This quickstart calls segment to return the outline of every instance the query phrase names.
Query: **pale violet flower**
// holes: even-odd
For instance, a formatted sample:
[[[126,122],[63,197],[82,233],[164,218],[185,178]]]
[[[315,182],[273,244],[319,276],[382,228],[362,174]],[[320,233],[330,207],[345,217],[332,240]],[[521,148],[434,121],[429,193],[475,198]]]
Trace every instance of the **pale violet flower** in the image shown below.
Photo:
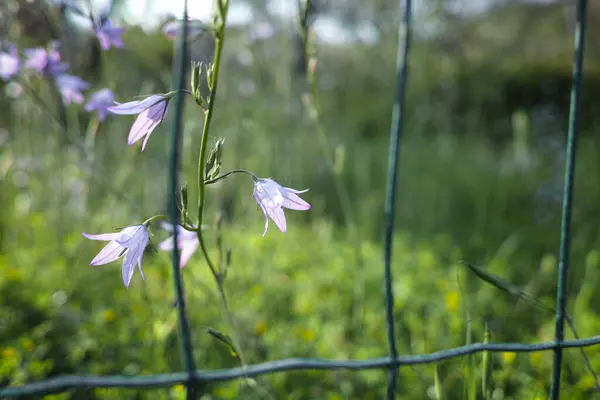
[[[196,232],[189,231],[177,224],[177,247],[180,251],[180,268],[184,267],[198,247],[199,243],[198,237]],[[173,237],[171,236],[159,244],[159,249],[165,251],[173,251]],[[172,224],[164,222],[160,225],[168,232],[173,233]]]
[[[297,195],[308,191],[309,189],[302,190],[300,191],[282,186],[271,179],[254,179],[254,190],[253,195],[264,213],[265,219],[265,228],[263,233],[263,237],[266,235],[268,227],[268,218],[270,217],[275,223],[278,228],[284,233],[286,232],[286,220],[283,208],[298,210],[308,210],[312,207]]]
[[[56,84],[65,104],[68,105],[72,102],[79,104],[83,103],[84,99],[82,92],[89,88],[89,83],[76,76],[67,74],[61,74],[56,77]]]
[[[41,48],[25,49],[24,54],[26,58],[25,63],[25,67],[36,71],[45,76],[63,73],[67,70],[68,66],[66,63],[61,63],[61,57],[58,50],[59,44],[53,41],[49,49]]]
[[[92,94],[88,102],[84,108],[87,112],[97,112],[99,121],[103,121],[108,113],[107,109],[114,104],[114,95],[112,91],[108,88],[104,88]]]
[[[118,105],[106,108],[109,113],[124,115],[132,115],[139,114],[130,130],[128,138],[128,144],[130,145],[143,138],[142,151],[144,150],[147,142],[153,130],[160,124],[167,114],[168,108],[168,101],[172,95],[156,94],[149,96],[142,100],[128,102],[120,104],[115,102]]]
[[[9,43],[7,45],[7,52],[0,51],[0,78],[6,82],[12,77],[18,74],[20,69],[20,63],[16,47],[13,44]]]
[[[142,268],[142,257],[145,249],[149,242],[149,233],[145,225],[132,225],[116,233],[90,234],[83,232],[83,236],[92,240],[110,241],[94,258],[89,265],[94,266],[103,265],[115,261],[124,255],[122,267],[122,276],[125,287],[128,287],[134,272],[136,263],[144,281],[145,277]]]
[[[121,37],[124,31],[124,27],[116,27],[112,25],[110,21],[107,17],[103,17],[98,25],[96,26],[95,31],[97,37],[100,43],[101,48],[105,51],[110,49],[111,46],[119,48],[123,48],[123,43]]]

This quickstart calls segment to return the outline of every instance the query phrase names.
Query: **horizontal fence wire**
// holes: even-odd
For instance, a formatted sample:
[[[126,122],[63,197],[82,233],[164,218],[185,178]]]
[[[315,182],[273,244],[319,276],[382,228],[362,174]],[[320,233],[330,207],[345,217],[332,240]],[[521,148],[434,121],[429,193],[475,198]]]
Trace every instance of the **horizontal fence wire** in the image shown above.
[[[559,344],[552,342],[545,342],[532,344],[510,343],[476,343],[446,350],[425,354],[399,356],[393,361],[388,356],[384,357],[364,360],[335,360],[311,358],[293,358],[254,364],[241,368],[236,368],[217,370],[199,370],[194,373],[193,380],[199,384],[205,384],[223,382],[281,372],[305,370],[351,370],[358,371],[362,370],[385,369],[434,363],[458,357],[485,351],[525,353],[554,350],[558,345],[561,349],[586,347],[600,344],[600,335],[577,340],[566,340]],[[165,387],[189,383],[189,372],[181,372],[142,376],[98,376],[70,375],[59,377],[36,383],[31,383],[20,387],[0,389],[0,396],[7,397],[17,397],[65,391],[70,389],[79,388],[153,388]]]
[[[578,120],[579,101],[583,71],[583,56],[588,0],[577,0],[577,24],[575,34],[575,50],[569,121],[561,236],[561,249],[558,276],[556,324],[555,341],[532,344],[510,343],[476,343],[427,354],[396,356],[393,325],[393,316],[390,312],[390,300],[393,307],[391,287],[391,242],[385,254],[386,313],[388,324],[388,336],[391,356],[362,360],[337,360],[310,358],[292,358],[249,365],[244,367],[218,370],[194,370],[191,341],[186,322],[181,281],[177,285],[178,271],[175,267],[175,287],[179,301],[182,346],[186,371],[173,373],[139,376],[112,375],[108,376],[66,375],[16,387],[7,387],[0,389],[0,398],[13,398],[62,392],[77,388],[159,388],[182,384],[188,388],[187,397],[191,399],[194,395],[190,387],[288,371],[309,370],[355,370],[387,369],[390,373],[388,388],[388,397],[394,395],[397,371],[400,366],[427,364],[485,351],[494,352],[529,352],[554,351],[551,398],[559,399],[560,375],[563,348],[581,348],[600,344],[600,336],[574,340],[564,340],[564,324],[566,301],[566,280],[568,268],[570,229]],[[397,74],[397,90],[391,134],[388,192],[387,201],[393,200],[401,127],[402,107],[404,100],[408,52],[410,37],[411,0],[406,0],[403,24],[400,29]],[[179,95],[176,100],[177,115],[173,123],[173,152],[177,151],[182,103]],[[170,190],[174,193],[177,181],[178,156],[174,154],[171,159]],[[183,74],[185,50],[185,44],[181,44],[179,56],[179,73]],[[391,202],[385,210],[388,224],[393,220],[393,206]],[[177,266],[178,253],[174,251],[174,266]],[[186,28],[184,26],[180,40],[184,42]],[[393,231],[386,230],[386,235],[392,235]],[[186,10],[182,21],[186,21]],[[178,86],[183,85],[180,77]]]

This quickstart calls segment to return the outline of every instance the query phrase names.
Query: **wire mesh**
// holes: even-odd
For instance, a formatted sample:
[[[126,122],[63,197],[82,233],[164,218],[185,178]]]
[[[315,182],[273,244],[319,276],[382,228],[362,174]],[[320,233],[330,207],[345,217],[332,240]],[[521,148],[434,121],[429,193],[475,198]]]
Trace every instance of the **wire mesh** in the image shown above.
[[[186,316],[183,284],[180,274],[179,262],[180,256],[178,246],[178,232],[176,228],[178,221],[178,207],[176,199],[176,194],[178,189],[181,139],[183,103],[183,91],[185,84],[185,70],[187,54],[187,0],[184,0],[184,7],[181,31],[179,36],[176,63],[177,76],[173,86],[178,90],[174,98],[176,112],[172,123],[171,146],[171,154],[169,166],[169,187],[168,204],[169,218],[173,226],[173,241],[172,264],[174,287],[176,294],[179,324],[180,350],[182,354],[183,366],[188,373],[188,378],[186,386],[186,398],[194,399],[194,378],[195,364],[189,324]]]
[[[560,250],[557,287],[555,341],[560,344],[564,339],[564,330],[566,303],[566,296],[567,280],[570,256],[571,226],[571,216],[573,205],[574,178],[579,117],[580,90],[583,73],[583,68],[587,7],[587,0],[579,0],[577,6],[577,22],[575,30],[575,40],[574,44],[575,50],[573,66],[567,144],[566,152],[564,186],[561,223]],[[554,352],[552,375],[551,400],[558,400],[560,389],[560,381],[562,361],[562,347],[555,347]]]
[[[400,25],[397,55],[396,99],[392,111],[392,124],[390,130],[390,136],[388,174],[385,208],[384,274],[386,319],[389,350],[391,360],[396,359],[397,355],[394,316],[394,300],[392,283],[393,281],[391,268],[395,215],[396,192],[400,146],[403,129],[403,122],[406,87],[408,72],[408,58],[411,36],[411,14],[412,0],[406,0],[403,21]],[[389,370],[387,393],[387,399],[392,400],[395,396],[398,374],[396,365],[392,364]]]
[[[575,48],[571,92],[562,220],[557,288],[556,320],[555,341],[532,344],[510,343],[475,343],[455,348],[427,354],[398,356],[395,342],[391,262],[394,219],[394,205],[399,154],[403,123],[403,111],[406,88],[411,33],[411,0],[406,0],[403,8],[404,12],[399,32],[396,97],[393,109],[388,170],[388,182],[385,211],[386,220],[384,262],[385,303],[389,349],[390,356],[364,360],[335,360],[307,358],[286,359],[250,365],[245,367],[219,370],[197,370],[194,362],[192,341],[186,316],[183,287],[178,268],[179,260],[177,245],[173,246],[173,269],[180,328],[179,332],[184,372],[143,376],[94,376],[72,375],[58,377],[17,387],[0,388],[0,397],[20,397],[62,392],[75,388],[157,388],[182,384],[186,386],[188,399],[194,398],[200,393],[196,390],[206,384],[295,370],[328,370],[341,369],[352,370],[385,369],[389,371],[387,398],[394,399],[397,383],[398,367],[434,363],[444,360],[485,351],[496,352],[525,352],[554,351],[551,398],[557,400],[560,394],[560,380],[562,361],[562,350],[566,348],[580,348],[600,344],[600,336],[574,340],[564,340],[564,330],[566,299],[566,283],[569,264],[570,234],[574,173],[579,116],[579,104],[583,65],[588,0],[577,0],[577,23],[575,31]],[[169,169],[169,211],[171,220],[176,222],[177,210],[175,198],[178,182],[179,150],[182,127],[182,97],[179,91],[175,98],[176,114],[172,124],[171,155]],[[187,2],[186,0],[178,44],[176,88],[183,88],[186,57]],[[177,230],[174,229],[174,242],[177,243]]]

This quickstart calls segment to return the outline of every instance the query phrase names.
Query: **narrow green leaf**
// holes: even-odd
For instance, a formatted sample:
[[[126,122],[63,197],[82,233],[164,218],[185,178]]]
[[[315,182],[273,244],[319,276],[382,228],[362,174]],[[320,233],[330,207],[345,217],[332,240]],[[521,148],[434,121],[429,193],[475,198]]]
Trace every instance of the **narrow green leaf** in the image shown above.
[[[237,357],[237,355],[238,355],[232,340],[230,337],[210,327],[205,330],[212,336],[222,343],[224,343],[229,349],[233,357]]]

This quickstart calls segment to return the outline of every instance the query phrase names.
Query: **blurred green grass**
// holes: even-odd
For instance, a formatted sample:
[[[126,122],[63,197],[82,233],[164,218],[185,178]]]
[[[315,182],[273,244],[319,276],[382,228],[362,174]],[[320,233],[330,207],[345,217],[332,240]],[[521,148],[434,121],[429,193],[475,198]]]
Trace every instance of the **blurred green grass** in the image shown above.
[[[393,62],[381,63],[374,72],[369,59],[391,60],[393,47],[386,42],[382,49],[354,48],[350,54],[323,53],[319,67],[324,109],[322,117],[336,167],[332,172],[318,143],[315,125],[304,114],[298,89],[281,60],[292,59],[284,39],[250,49],[255,61],[249,66],[239,66],[237,42],[229,47],[212,134],[226,138],[223,169],[244,168],[293,188],[312,188],[305,197],[314,207],[309,213],[288,213],[289,232],[281,235],[272,224],[266,238],[261,237],[264,220],[251,195],[251,181],[237,176],[209,188],[207,223],[223,214],[225,246],[232,248],[232,263],[225,286],[242,343],[251,363],[288,357],[370,358],[387,354],[383,297],[381,233]],[[80,232],[107,232],[165,211],[169,120],[154,132],[144,153],[125,144],[132,118],[112,116],[98,128],[76,105],[68,109],[69,130],[64,131],[54,121],[54,101],[39,87],[45,106],[26,95],[7,104],[0,159],[0,385],[16,385],[61,374],[154,374],[181,369],[168,255],[149,248],[144,259],[146,282],[136,275],[128,291],[122,286],[118,263],[92,268],[87,265],[102,245],[84,240]],[[470,114],[463,132],[453,130],[452,110],[420,104],[410,110],[401,157],[397,231],[394,252],[394,283],[399,352],[408,355],[464,345],[468,329],[474,341],[483,341],[484,323],[490,327],[492,341],[552,341],[554,317],[503,295],[469,275],[457,262],[464,258],[506,278],[548,304],[554,305],[562,169],[560,129],[544,133],[542,146],[535,144],[529,118],[516,111],[501,144],[484,130],[486,115]],[[570,309],[582,337],[597,334],[600,324],[595,289],[599,264],[597,219],[599,194],[598,140],[590,129],[581,141],[577,171],[572,266],[569,284]],[[320,371],[279,374],[260,378],[258,390],[240,382],[209,387],[212,398],[265,398],[268,390],[277,398],[304,399],[382,398],[385,388],[385,372]],[[160,62],[170,50],[168,43],[133,30],[125,40],[136,52],[110,52],[97,85],[118,88],[119,101],[163,90],[170,82],[167,66]],[[239,366],[239,360],[205,331],[209,326],[229,335],[208,270],[198,255],[182,270],[198,366],[211,369]],[[496,399],[543,399],[550,387],[551,352],[518,355],[507,353],[493,355],[491,386]],[[190,199],[195,199],[196,163],[203,114],[187,103],[182,178],[189,183]],[[461,398],[466,386],[480,375],[478,354],[471,370],[461,359],[439,363],[438,372],[447,398]],[[399,396],[409,399],[434,398],[434,365],[400,368]],[[593,384],[576,350],[567,350],[563,394],[568,399],[591,399]],[[119,389],[75,390],[56,398],[88,399],[135,398],[185,398],[181,386],[162,390],[130,391]],[[415,68],[430,55],[416,53],[411,101],[418,100],[439,71]],[[336,181],[347,189],[360,236],[351,235],[333,186]],[[595,347],[586,350],[595,368],[600,367],[600,355]],[[154,245],[165,236],[155,229]],[[356,72],[343,67],[357,64]]]

